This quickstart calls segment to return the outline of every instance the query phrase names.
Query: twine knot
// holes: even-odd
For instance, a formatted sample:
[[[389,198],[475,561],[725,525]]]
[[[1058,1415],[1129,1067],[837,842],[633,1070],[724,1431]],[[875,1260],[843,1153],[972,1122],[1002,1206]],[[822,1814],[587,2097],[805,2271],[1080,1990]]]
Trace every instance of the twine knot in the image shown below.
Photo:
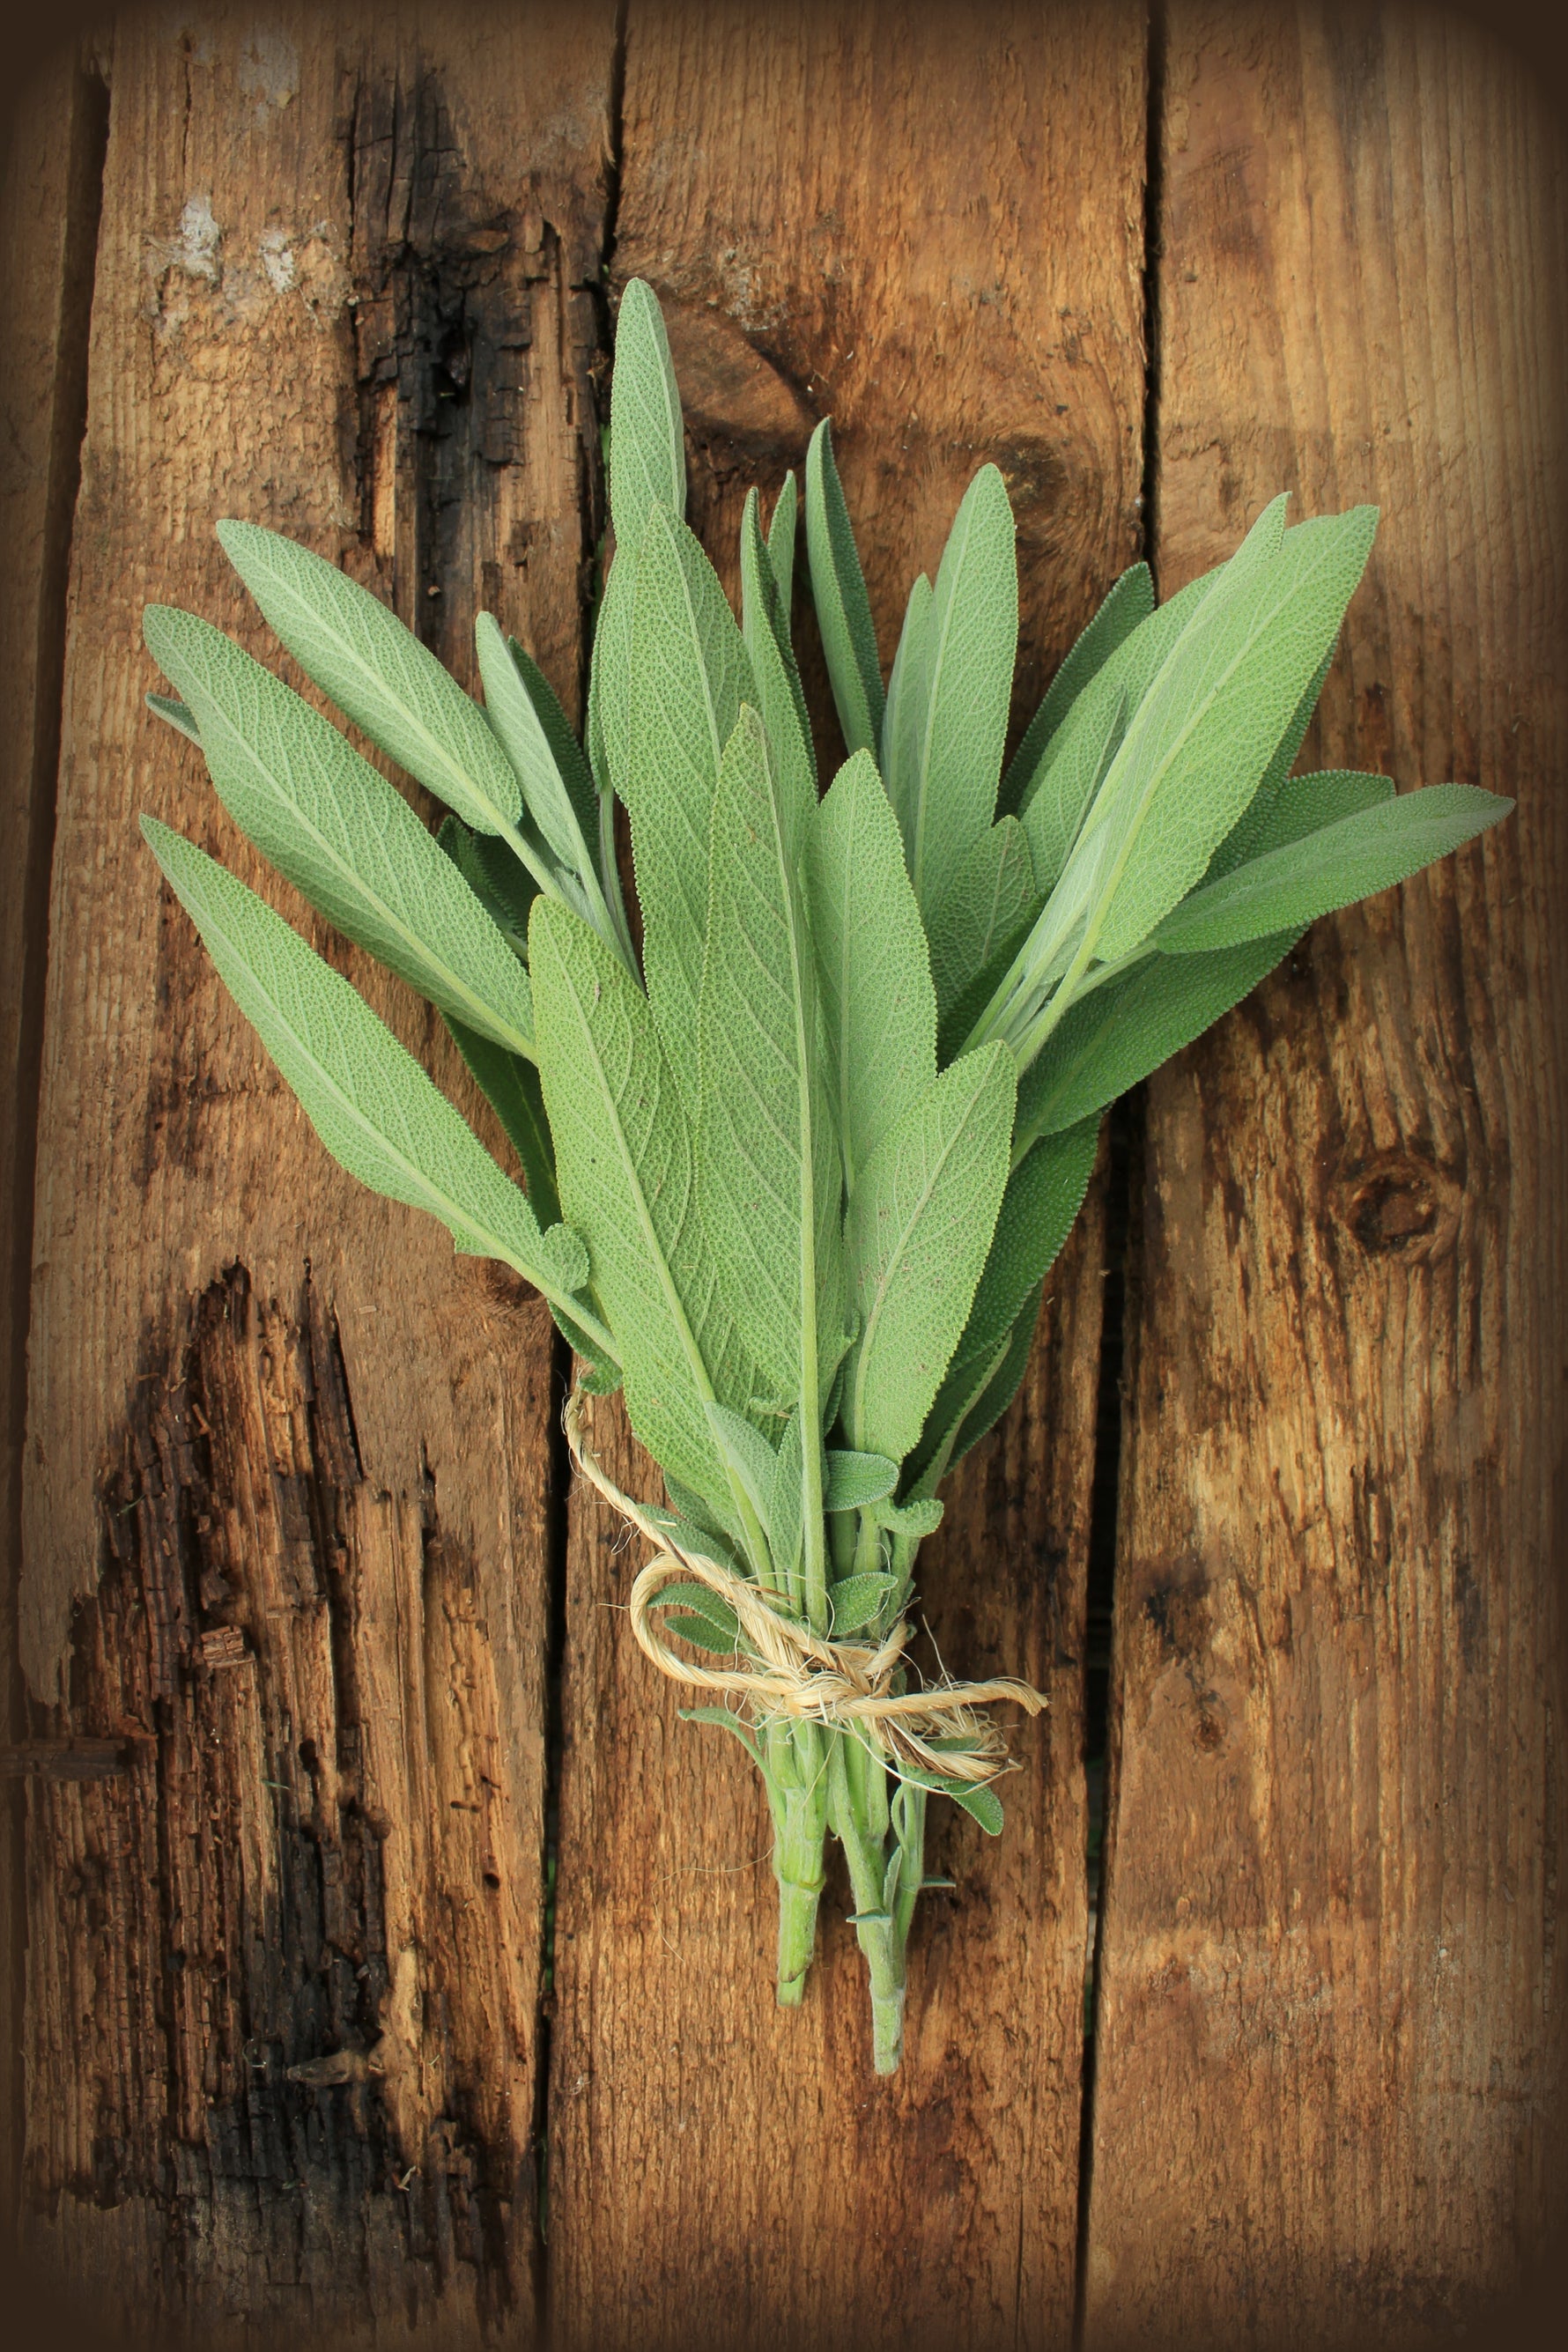
[[[633,1634],[648,1659],[671,1680],[747,1701],[756,1719],[781,1717],[859,1731],[899,1765],[977,1787],[1015,1768],[999,1726],[978,1710],[1009,1700],[1034,1716],[1047,1706],[1043,1694],[1010,1676],[967,1683],[947,1677],[917,1692],[897,1692],[893,1685],[913,1629],[903,1617],[878,1643],[824,1637],[789,1612],[789,1602],[707,1555],[689,1549],[612,1482],[587,1444],[583,1429],[582,1391],[574,1389],[564,1412],[564,1429],[574,1463],[613,1509],[655,1548],[655,1556],[637,1571],[628,1601]],[[729,1606],[740,1629],[734,1665],[707,1666],[681,1655],[653,1620],[666,1586],[678,1580],[698,1581]]]

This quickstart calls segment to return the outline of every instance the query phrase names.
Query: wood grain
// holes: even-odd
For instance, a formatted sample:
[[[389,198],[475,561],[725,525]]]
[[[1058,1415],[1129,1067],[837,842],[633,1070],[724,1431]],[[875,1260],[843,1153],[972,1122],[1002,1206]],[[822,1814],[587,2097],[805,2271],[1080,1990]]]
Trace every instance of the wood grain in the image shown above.
[[[18,96],[0,203],[7,231],[0,247],[0,305],[16,346],[0,384],[0,668],[7,681],[0,732],[0,836],[8,844],[0,901],[0,1538],[6,1563],[0,1589],[0,1657],[5,1662],[5,1738],[16,1742],[23,1730],[16,1642],[26,1329],[42,998],[47,963],[47,892],[59,736],[67,568],[85,408],[88,337],[107,97],[73,45],[63,51]],[[0,1881],[0,1958],[8,2021],[20,2016],[23,1931],[18,1904],[22,1847],[19,1790],[6,1791]],[[15,2231],[22,2084],[19,2038],[8,2030],[0,2066],[0,2244]]]
[[[765,1805],[746,1760],[710,1729],[683,1725],[619,1619],[633,1567],[595,1497],[574,1497],[570,1540],[552,2116],[550,2258],[552,2309],[563,2342],[590,2346],[1044,2345],[1066,2340],[1073,2308],[1086,1897],[1082,1717],[1084,1591],[1101,1311],[1102,1213],[1100,1194],[1056,1274],[1027,1388],[1002,1432],[955,1480],[945,1528],[921,1557],[921,1591],[942,1655],[956,1672],[1024,1671],[1051,1695],[1046,1726],[1020,1733],[1001,1841],[943,1820],[932,1860],[960,1891],[931,1901],[913,1941],[904,2070],[890,2086],[871,2075],[865,1979],[836,1875],[803,2011],[773,2004],[773,1900]],[[633,8],[628,22],[615,276],[645,275],[666,302],[688,415],[692,518],[725,572],[747,483],[775,488],[819,408],[831,405],[887,657],[910,577],[934,560],[964,485],[985,456],[999,456],[1018,504],[1027,650],[1060,649],[1137,544],[1144,30],[1132,15],[853,11]],[[647,1480],[616,1406],[596,1411],[595,1437],[623,1484]]]
[[[1315,929],[1280,976],[1149,1087],[1141,1270],[1120,1526],[1110,1845],[1100,1979],[1088,2275],[1089,2345],[1410,2343],[1485,2310],[1541,2242],[1562,2169],[1562,1647],[1557,1600],[1564,1429],[1563,769],[1563,150],[1519,68],[1480,36],[1436,15],[1232,14],[1188,3],[1172,11],[1163,115],[1157,554],[1165,593],[1222,555],[1268,494],[1288,486],[1308,514],[1373,498],[1384,510],[1372,570],[1353,605],[1308,763],[1386,768],[1406,784],[1454,776],[1518,795],[1518,818],[1435,873]]]
[[[112,1774],[29,1777],[26,2236],[37,2259],[152,2330],[426,2336],[531,2321],[552,1398],[550,1325],[531,1293],[453,1253],[440,1230],[357,1190],[321,1151],[139,849],[133,812],[149,807],[213,848],[305,926],[478,1120],[481,1112],[432,1013],[314,923],[245,849],[185,747],[143,714],[140,610],[149,598],[191,604],[275,655],[223,567],[211,524],[234,512],[286,529],[347,563],[455,655],[482,591],[538,642],[570,695],[580,666],[581,415],[595,321],[581,288],[595,270],[614,25],[593,9],[467,16],[428,58],[411,17],[327,25],[317,11],[122,18],[110,42],[110,113],[82,479],[73,549],[37,1197],[22,1619],[36,1739],[118,1743]]]

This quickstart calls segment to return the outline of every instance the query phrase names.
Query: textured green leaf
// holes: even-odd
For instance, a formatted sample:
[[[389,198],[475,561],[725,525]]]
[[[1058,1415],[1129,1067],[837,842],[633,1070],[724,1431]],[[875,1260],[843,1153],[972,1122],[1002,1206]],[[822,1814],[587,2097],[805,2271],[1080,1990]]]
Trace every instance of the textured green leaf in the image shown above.
[[[1038,888],[1048,891],[1058,883],[1107,764],[1107,751],[1116,750],[1128,715],[1135,711],[1172,646],[1221,575],[1221,567],[1190,583],[1131,631],[1079,691],[1048,742],[1024,793],[1019,811],[1029,840]]]
[[[712,807],[724,751],[736,727],[742,698],[755,709],[759,698],[744,644],[709,561],[690,531],[654,506],[638,551],[629,679],[636,719],[622,794],[629,812],[638,893],[644,921],[644,967],[649,1001],[688,1113],[696,1117],[699,1082],[697,1033],[707,925],[708,870]]]
[[[801,1411],[798,1404],[789,1416],[777,1452],[767,1521],[776,1573],[783,1590],[793,1590],[799,1572],[803,1538],[804,1449]],[[813,1432],[813,1442],[820,1445],[820,1434]]]
[[[1154,941],[1166,954],[1203,954],[1302,927],[1324,915],[1397,884],[1484,831],[1510,813],[1514,803],[1472,786],[1447,782],[1379,802],[1264,854],[1192,894],[1160,927]]]
[[[953,1425],[943,1433],[940,1443],[929,1454],[924,1444],[915,1460],[919,1474],[911,1487],[911,1496],[921,1496],[951,1472],[1007,1412],[1019,1390],[1030,1358],[1044,1286],[1042,1282],[1030,1293],[1009,1335],[992,1360],[988,1374]]]
[[[806,540],[813,597],[830,680],[847,751],[878,752],[884,709],[884,691],[868,599],[833,452],[829,419],[821,420],[808,446],[805,471]]]
[[[868,1626],[878,1616],[891,1592],[895,1590],[899,1580],[886,1571],[870,1571],[850,1576],[831,1586],[829,1592],[830,1622],[833,1639],[843,1640]]]
[[[587,1279],[587,1255],[579,1235],[560,1223],[542,1234],[524,1194],[500,1172],[457,1112],[345,980],[322,962],[286,922],[228,872],[178,834],[143,815],[141,829],[177,897],[193,919],[229,992],[256,1029],[331,1156],[372,1190],[440,1217],[461,1252],[501,1259],[569,1312],[587,1314],[571,1294]]]
[[[1204,878],[1212,881],[1275,843],[1263,837],[1276,801],[1295,761],[1337,648],[1337,641],[1327,649],[1266,767],[1258,789],[1238,820],[1215,848]]]
[[[990,1784],[975,1785],[943,1777],[900,1762],[898,1768],[900,1778],[949,1797],[977,1822],[986,1833],[994,1836],[1000,1834],[1004,1823],[1003,1806]]]
[[[144,698],[147,707],[152,712],[199,747],[201,741],[199,728],[194,713],[179,699],[150,691]]]
[[[553,1151],[537,1068],[532,1064],[448,1016],[443,1016],[467,1066],[495,1110],[522,1164],[529,1201],[541,1225],[547,1229],[562,1218],[554,1172]]]
[[[312,680],[374,742],[478,831],[498,834],[515,823],[521,806],[518,782],[484,715],[439,662],[377,598],[325,559],[263,527],[226,520],[216,526],[223,548],[275,633]]]
[[[899,1464],[881,1454],[831,1448],[826,1454],[825,1508],[830,1512],[856,1510],[868,1507],[891,1495],[898,1483]]]
[[[564,781],[581,837],[591,848],[595,845],[599,817],[599,796],[589,761],[558,696],[538,664],[516,638],[509,635],[506,641],[512,661],[530,696],[558,772]]]
[[[614,793],[624,799],[631,738],[631,652],[636,571],[633,546],[622,541],[610,566],[596,613],[590,667],[587,743],[594,777],[601,793]]]
[[[1332,643],[1370,552],[1377,509],[1363,506],[1342,517],[1318,518],[1287,533],[1276,556],[1253,554],[1250,536],[1215,591],[1203,602],[1131,719],[1102,793],[1106,850],[1096,873],[1090,930],[1100,961],[1116,962],[1139,944],[1201,877],[1215,846],[1245,808],[1319,665]]]
[[[830,1380],[843,1323],[839,1163],[830,1103],[817,1052],[817,982],[798,877],[812,809],[808,788],[775,772],[759,715],[744,706],[724,756],[713,804],[707,961],[700,997],[700,1206],[731,1312],[773,1393],[790,1402]]]
[[[860,1171],[890,1126],[920,1097],[935,1075],[935,1000],[924,934],[905,866],[899,829],[869,754],[858,752],[844,765],[815,814],[806,843],[812,922],[821,976],[831,1084],[847,1184],[852,1193]]]
[[[190,614],[154,605],[143,616],[147,646],[195,713],[214,787],[238,826],[321,913],[444,1011],[514,1052],[533,1052],[531,1006],[527,976],[480,905],[404,798],[330,722],[216,628]]]
[[[902,844],[907,845],[913,835],[930,679],[930,625],[932,593],[930,579],[921,572],[911,585],[889,685],[880,743],[880,766],[887,795],[898,819]]]
[[[940,1024],[981,975],[990,968],[1001,950],[1026,931],[1040,903],[1027,839],[1018,819],[1005,817],[973,841],[930,927],[930,952]]]
[[[515,955],[526,962],[528,913],[539,887],[532,876],[497,836],[472,834],[460,819],[450,814],[444,817],[435,837]]]
[[[690,1129],[645,997],[609,947],[571,911],[541,896],[531,916],[530,937],[542,1077],[555,1150],[562,1203],[588,1246],[594,1286],[615,1338],[632,1429],[666,1472],[667,1481],[710,1498],[733,1495],[731,1481],[715,1445],[704,1406],[716,1400],[742,1409],[756,1388],[755,1375],[717,1289],[713,1260],[695,1209]]]
[[[732,1607],[709,1587],[697,1581],[679,1581],[661,1587],[655,1606],[673,1612],[666,1621],[673,1630],[696,1644],[720,1654],[734,1654],[740,1643],[739,1622]]]
[[[1019,1083],[1016,1148],[1021,1150],[1039,1135],[1062,1131],[1100,1110],[1191,1042],[1230,1010],[1288,953],[1300,933],[1288,932],[1205,956],[1150,956],[1073,1004]]]
[[[998,814],[1017,814],[1030,795],[1046,751],[1078,697],[1134,628],[1151,617],[1154,609],[1152,580],[1147,564],[1141,562],[1127,569],[1119,578],[1063,661],[1008,765],[998,793]]]
[[[488,717],[516,774],[527,811],[548,849],[565,872],[585,879],[595,874],[590,845],[594,835],[584,835],[577,808],[562,772],[512,646],[491,614],[481,613],[476,620],[476,646]]]
[[[1015,525],[1002,475],[988,464],[975,475],[959,508],[939,568],[924,633],[926,685],[909,797],[900,808],[909,868],[929,929],[973,844],[992,824],[1002,761],[1017,638],[1017,586]]]
[[[901,1461],[917,1443],[927,1414],[963,1328],[991,1243],[1007,1174],[1015,1097],[1014,1066],[1005,1047],[995,1045],[963,1057],[941,1075],[885,1137],[868,1163],[849,1206],[846,1243],[860,1334],[851,1356],[842,1410],[852,1446]]]
[[[707,1417],[717,1448],[743,1489],[763,1529],[771,1535],[771,1509],[777,1464],[774,1450],[766,1438],[742,1415],[711,1401],[706,1404]]]
[[[904,1540],[917,1543],[934,1532],[942,1520],[944,1506],[939,1498],[923,1496],[918,1499],[901,1503],[888,1499],[870,1507],[875,1522]]]
[[[769,555],[761,533],[757,492],[749,492],[743,509],[741,541],[743,624],[742,632],[760,699],[759,705],[776,766],[788,779],[789,792],[804,791],[816,798],[816,772],[805,704]]]
[[[1256,857],[1306,838],[1347,817],[1385,803],[1395,797],[1395,785],[1389,777],[1352,771],[1324,771],[1282,779],[1279,790],[1271,797],[1268,814],[1256,831],[1251,856]],[[1200,889],[1217,879],[1211,867]]]
[[[793,470],[788,470],[774,506],[767,534],[768,553],[777,586],[786,639],[790,635],[789,624],[793,600],[798,502],[797,481]]]
[[[624,289],[616,319],[611,394],[609,473],[611,513],[618,542],[639,540],[649,504],[657,500],[674,520],[683,519],[686,509],[684,442],[679,399],[662,315],[655,295],[644,280],[634,278]]]

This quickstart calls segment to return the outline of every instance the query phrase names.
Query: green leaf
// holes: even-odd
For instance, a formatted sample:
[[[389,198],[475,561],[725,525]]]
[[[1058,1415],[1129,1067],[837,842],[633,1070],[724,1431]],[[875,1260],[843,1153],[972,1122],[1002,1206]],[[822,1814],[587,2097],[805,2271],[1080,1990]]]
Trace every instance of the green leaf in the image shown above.
[[[714,1443],[704,1407],[714,1400],[742,1404],[755,1390],[756,1378],[718,1292],[712,1256],[698,1218],[693,1192],[691,1131],[644,995],[612,950],[582,919],[542,895],[533,907],[530,936],[541,1070],[563,1207],[588,1245],[594,1283],[623,1365],[626,1408],[636,1434],[672,1480],[704,1496],[732,1494],[731,1477]]]
[[[632,546],[622,542],[610,567],[597,609],[590,667],[587,742],[593,773],[601,794],[613,792],[624,799],[631,736],[630,667],[636,570]]]
[[[1002,1805],[990,1784],[965,1783],[900,1762],[897,1768],[900,1778],[950,1797],[990,1835],[1000,1835],[1004,1820]]]
[[[623,1384],[619,1363],[605,1354],[602,1346],[591,1339],[571,1318],[552,1306],[552,1318],[578,1359],[576,1383],[585,1393],[597,1396],[614,1394]]]
[[[1257,790],[1239,819],[1215,848],[1204,878],[1214,880],[1275,843],[1263,837],[1275,803],[1295,761],[1337,648],[1337,641],[1329,646],[1293,713],[1290,721],[1270,758]]]
[[[1047,745],[1024,793],[1019,810],[1030,845],[1037,885],[1042,891],[1053,889],[1064,869],[1084,817],[1120,740],[1128,714],[1135,711],[1170,650],[1221,574],[1221,567],[1192,583],[1130,632],[1076,697]]]
[[[899,1464],[885,1455],[829,1448],[826,1454],[825,1508],[829,1512],[862,1509],[891,1495],[899,1481]]]
[[[526,1197],[497,1168],[459,1116],[347,982],[321,961],[280,917],[195,845],[145,815],[141,827],[169,883],[194,920],[229,992],[257,1030],[331,1155],[373,1191],[437,1215],[448,1228],[459,1251],[507,1262],[552,1300],[589,1319],[573,1294],[587,1278],[587,1254],[578,1234],[560,1223],[542,1234]]]
[[[720,1558],[729,1557],[723,1548],[736,1539],[737,1532],[731,1501],[717,1502],[684,1485],[666,1471],[664,1484],[671,1504],[682,1518],[689,1521],[701,1535],[721,1546]]]
[[[775,1452],[765,1437],[739,1413],[713,1402],[706,1405],[707,1417],[718,1451],[740,1482],[764,1531],[771,1533],[771,1509],[777,1466]]]
[[[637,541],[651,502],[657,501],[674,520],[684,517],[686,507],[684,443],[679,399],[660,308],[649,286],[639,278],[629,279],[622,294],[616,322],[612,378],[609,468],[611,514],[618,542]]]
[[[799,1573],[803,1539],[804,1437],[801,1410],[797,1404],[790,1415],[779,1444],[766,1521],[769,1530],[776,1574],[784,1590],[792,1591]],[[820,1445],[820,1435],[814,1431],[813,1441]]]
[[[935,999],[924,934],[905,866],[898,826],[869,755],[861,751],[845,764],[816,812],[806,840],[813,934],[817,952],[834,1105],[849,1192],[885,1133],[921,1095],[935,1075]]]
[[[1116,962],[1140,944],[1202,875],[1213,852],[1249,801],[1307,687],[1334,638],[1371,550],[1377,509],[1362,506],[1344,516],[1316,519],[1286,534],[1278,555],[1255,554],[1250,535],[1215,591],[1204,600],[1133,716],[1101,793],[1104,849],[1094,860],[1088,931],[1100,961]]]
[[[896,1589],[899,1580],[886,1571],[872,1571],[851,1576],[829,1587],[830,1630],[832,1639],[842,1640],[868,1626],[876,1619],[890,1593]]]
[[[546,846],[565,872],[585,880],[595,874],[593,859],[576,809],[515,655],[515,649],[492,615],[482,612],[476,619],[476,646],[488,716],[518,779],[525,805]]]
[[[1026,932],[1040,904],[1027,840],[1019,820],[1008,815],[984,833],[972,844],[930,927],[931,962],[941,1024],[1005,947]]]
[[[733,1654],[740,1644],[739,1622],[731,1606],[706,1585],[694,1581],[673,1582],[660,1589],[655,1606],[681,1612],[668,1621],[683,1637],[712,1652]]]
[[[930,621],[932,595],[930,579],[921,572],[911,586],[889,680],[880,741],[880,765],[888,796],[899,823],[902,846],[913,836],[930,677]]]
[[[992,824],[1005,740],[1017,636],[1017,586],[1015,524],[1002,475],[993,464],[977,472],[961,504],[942,557],[924,633],[926,685],[910,796],[900,809],[910,870],[919,904],[927,920],[940,908],[969,850]]]
[[[557,771],[564,781],[581,838],[593,849],[599,822],[599,794],[587,757],[558,696],[538,664],[516,638],[509,635],[505,641],[512,661],[530,696]]]
[[[1151,617],[1154,608],[1152,580],[1147,564],[1140,561],[1121,575],[1063,661],[1008,765],[998,793],[998,814],[1017,814],[1031,794],[1046,752],[1073,704],[1104,664],[1138,625]]]
[[[724,756],[713,808],[708,942],[700,1012],[701,1079],[697,1197],[721,1283],[743,1339],[774,1394],[792,1402],[830,1381],[843,1320],[839,1163],[829,1101],[817,1053],[817,982],[797,877],[813,808],[800,781],[774,773],[762,721],[744,706]]]
[[[792,794],[803,791],[816,798],[816,772],[805,699],[769,556],[761,534],[757,492],[749,491],[743,509],[741,538],[743,634],[760,698],[760,709],[774,760]]]
[[[697,1116],[699,1081],[697,1034],[706,940],[710,833],[721,760],[738,720],[742,698],[756,708],[758,696],[747,652],[713,569],[689,530],[653,506],[638,551],[632,635],[630,690],[636,719],[622,794],[630,814],[637,887],[644,920],[644,965],[648,998],[688,1113]]]
[[[484,715],[437,659],[381,601],[323,558],[270,530],[237,520],[222,520],[216,526],[221,544],[276,635],[310,677],[374,742],[479,832],[501,833],[514,824],[521,808],[518,782]]]
[[[533,1053],[531,1005],[527,976],[487,915],[405,799],[330,722],[216,628],[189,614],[154,605],[143,616],[149,648],[196,714],[209,771],[219,797],[240,828],[320,912],[447,1013],[516,1053]]]
[[[907,1541],[917,1542],[935,1532],[943,1516],[943,1504],[933,1496],[901,1503],[885,1500],[871,1507],[871,1514],[876,1524]]]
[[[1300,933],[1287,932],[1206,956],[1148,957],[1073,1004],[1020,1081],[1015,1148],[1020,1150],[1037,1137],[1070,1128],[1103,1108],[1203,1033],[1239,1002],[1289,951]]]
[[[1392,778],[1361,772],[1328,771],[1281,779],[1266,815],[1255,831],[1248,860],[1310,836],[1347,817],[1386,803],[1396,796]],[[1201,888],[1218,879],[1211,865]]]
[[[884,691],[870,609],[847,509],[834,457],[829,418],[821,420],[808,445],[805,471],[806,540],[813,596],[828,672],[847,751],[878,751],[884,711]]]
[[[797,482],[793,470],[788,470],[774,506],[767,534],[768,551],[777,587],[786,641],[790,635],[789,624],[793,598],[798,500]]]
[[[842,1409],[852,1446],[901,1461],[915,1444],[965,1323],[991,1242],[1006,1179],[1015,1096],[1014,1066],[1005,1047],[995,1045],[964,1056],[940,1076],[887,1134],[868,1162],[849,1206],[845,1236],[861,1333],[850,1359]]]
[[[176,698],[148,691],[144,698],[148,709],[199,747],[201,740],[198,724],[194,715],[185,704]]]
[[[547,1228],[560,1221],[561,1213],[554,1172],[553,1151],[538,1072],[534,1065],[448,1016],[443,1016],[464,1061],[497,1114],[521,1162],[530,1202],[542,1227]]]
[[[451,861],[517,958],[526,962],[528,913],[539,887],[532,875],[497,836],[472,834],[460,819],[450,814],[444,817],[435,837],[438,846]]]
[[[1154,941],[1167,954],[1203,954],[1302,927],[1324,915],[1397,884],[1497,823],[1512,810],[1513,803],[1468,785],[1447,782],[1380,802],[1267,853],[1193,893],[1160,927]]]
[[[680,1720],[717,1725],[731,1732],[739,1738],[759,1770],[765,1774],[765,1764],[759,1744],[751,1730],[737,1718],[721,1706],[700,1706],[677,1710]]]

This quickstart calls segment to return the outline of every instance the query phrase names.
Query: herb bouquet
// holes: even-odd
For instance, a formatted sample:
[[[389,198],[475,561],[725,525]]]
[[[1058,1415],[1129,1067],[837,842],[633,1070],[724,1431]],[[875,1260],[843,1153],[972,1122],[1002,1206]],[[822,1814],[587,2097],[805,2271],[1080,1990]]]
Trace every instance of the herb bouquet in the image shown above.
[[[658,303],[634,280],[619,310],[608,457],[616,550],[596,618],[584,751],[539,667],[488,614],[477,624],[482,709],[380,603],[324,560],[254,524],[221,523],[221,542],[285,648],[352,722],[449,809],[437,835],[330,721],[200,618],[153,607],[145,637],[177,696],[150,702],[198,743],[234,822],[319,911],[437,1005],[518,1152],[525,1195],[347,982],[226,869],[151,817],[142,828],[166,877],[331,1152],[371,1187],[440,1216],[461,1250],[505,1261],[545,1295],[591,1391],[623,1387],[632,1428],[663,1471],[668,1508],[641,1508],[614,1489],[584,1444],[575,1393],[567,1418],[579,1465],[656,1549],[631,1590],[633,1631],[661,1669],[710,1694],[691,1713],[735,1734],[763,1778],[774,1831],[780,2000],[798,2002],[812,1954],[828,1833],[843,1844],[870,1983],[876,2067],[896,2068],[929,1795],[946,1794],[994,1833],[1006,1756],[993,1702],[1042,1703],[1020,1683],[920,1683],[905,1655],[918,1546],[941,1518],[941,1481],[1006,1408],[1023,1377],[1045,1276],[1083,1201],[1104,1106],[1237,1003],[1318,916],[1394,883],[1500,818],[1510,803],[1455,783],[1397,798],[1388,779],[1355,773],[1289,774],[1374,534],[1374,509],[1287,527],[1277,499],[1230,560],[1156,609],[1147,567],[1127,571],[1074,647],[1003,772],[1018,619],[1014,525],[1001,474],[985,465],[960,505],[935,580],[915,581],[887,688],[826,420],[805,456],[805,523],[812,598],[848,755],[822,798],[790,629],[798,499],[787,475],[764,538],[754,488],[742,520],[740,623],[687,524],[680,408]],[[629,814],[641,953],[616,874],[615,802]]]

